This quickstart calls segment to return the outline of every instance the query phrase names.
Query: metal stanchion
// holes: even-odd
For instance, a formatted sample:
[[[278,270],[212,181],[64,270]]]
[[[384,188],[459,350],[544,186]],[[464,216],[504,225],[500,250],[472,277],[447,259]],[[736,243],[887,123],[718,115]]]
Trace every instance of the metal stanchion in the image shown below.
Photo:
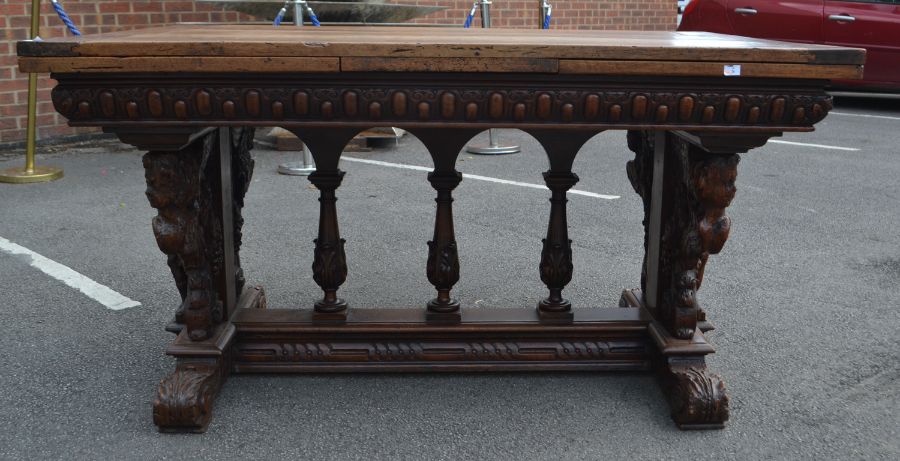
[[[26,141],[26,160],[24,169],[20,168],[10,168],[0,171],[0,182],[11,183],[32,183],[52,181],[63,177],[63,169],[45,166],[41,167],[35,165],[36,119],[36,106],[37,74],[30,72],[29,76]],[[30,39],[34,40],[38,38],[40,22],[40,0],[32,0]]]
[[[277,169],[277,173],[286,175],[307,176],[316,171],[314,160],[307,146],[303,142],[303,160],[300,162],[287,162],[279,165]],[[294,12],[294,22],[297,27],[303,27],[303,12],[304,8],[309,11],[311,21],[314,26],[319,26],[319,21],[305,0],[293,0]],[[286,11],[289,0],[279,13],[275,21],[275,26],[279,25]]]
[[[499,142],[494,129],[488,129],[489,141],[487,146],[477,145],[466,145],[466,151],[473,154],[490,155],[496,155],[517,153],[521,151],[520,146],[514,145],[502,146]],[[491,0],[482,0],[474,2],[472,14],[479,5],[481,9],[482,28],[491,28],[490,5],[492,4]],[[472,13],[469,18],[466,23],[470,25]]]
[[[550,29],[550,24],[552,12],[552,6],[548,0],[541,0],[541,8],[542,16],[541,29]]]

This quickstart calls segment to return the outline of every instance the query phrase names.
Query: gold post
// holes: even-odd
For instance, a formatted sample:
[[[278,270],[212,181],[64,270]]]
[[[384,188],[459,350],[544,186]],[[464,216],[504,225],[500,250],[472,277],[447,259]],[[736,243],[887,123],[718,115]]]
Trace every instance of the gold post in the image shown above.
[[[52,181],[63,177],[63,170],[55,167],[35,167],[36,116],[36,108],[37,74],[29,73],[29,80],[26,141],[26,161],[24,169],[16,168],[11,168],[0,171],[0,182],[13,183],[31,183]],[[30,39],[34,40],[39,35],[40,17],[40,0],[32,0]]]

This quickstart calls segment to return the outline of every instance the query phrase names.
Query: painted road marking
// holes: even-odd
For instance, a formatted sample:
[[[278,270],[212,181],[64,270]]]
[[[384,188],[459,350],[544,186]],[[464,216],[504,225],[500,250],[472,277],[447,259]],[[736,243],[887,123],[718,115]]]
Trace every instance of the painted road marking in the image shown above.
[[[418,171],[431,172],[434,168],[413,165],[394,163],[350,157],[341,157],[342,160],[388,167],[413,170]],[[462,173],[464,178],[517,186],[537,189],[548,190],[546,186],[541,184],[527,183],[466,173]],[[622,197],[615,195],[607,195],[573,189],[567,193],[608,200],[614,200]]]
[[[859,151],[859,148],[852,148],[836,146],[816,144],[795,142],[780,140],[771,140],[768,142],[774,143],[790,145],[821,148],[827,149],[847,151]]]
[[[828,113],[830,114],[842,116],[853,116],[860,117],[881,119],[894,120],[900,120],[900,117],[894,116],[875,115],[867,114],[863,114],[849,113],[832,111]]]
[[[112,310],[120,310],[141,305],[141,303],[130,299],[111,289],[98,283],[66,266],[58,263],[4,238],[0,236],[0,250],[11,255],[27,258],[30,265],[35,268],[73,288],[74,288],[108,308]]]

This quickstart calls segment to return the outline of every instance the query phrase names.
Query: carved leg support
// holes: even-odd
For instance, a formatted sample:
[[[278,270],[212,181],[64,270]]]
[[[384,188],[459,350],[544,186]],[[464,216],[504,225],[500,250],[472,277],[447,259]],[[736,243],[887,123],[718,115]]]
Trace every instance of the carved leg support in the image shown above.
[[[721,429],[728,418],[728,398],[722,378],[707,371],[704,356],[715,351],[704,339],[703,332],[712,329],[697,301],[696,294],[702,283],[706,263],[710,254],[718,254],[728,238],[731,222],[724,211],[734,198],[738,153],[759,146],[776,133],[756,133],[748,135],[721,133],[660,133],[632,131],[628,133],[629,148],[637,155],[627,166],[629,180],[644,200],[645,261],[640,290],[626,290],[621,301],[623,305],[645,308],[655,320],[648,327],[657,347],[654,366],[672,410],[672,417],[681,429]]]
[[[158,216],[153,218],[152,225],[159,248],[168,256],[168,263],[184,300],[176,313],[176,321],[187,326],[189,337],[196,340],[206,339],[211,332],[215,321],[221,319],[221,310],[216,291],[212,285],[212,268],[207,256],[207,236],[202,222],[201,197],[203,174],[202,167],[215,148],[216,139],[215,135],[208,135],[176,151],[150,151],[143,158],[147,188],[146,194],[152,207],[158,209]]]
[[[730,219],[724,214],[735,193],[736,167],[740,158],[737,154],[725,152],[712,153],[671,133],[665,135],[664,169],[662,175],[661,194],[652,194],[653,160],[656,134],[631,131],[628,136],[630,147],[637,157],[627,165],[627,171],[633,186],[643,199],[645,211],[645,261],[641,287],[649,310],[676,338],[691,339],[700,321],[705,319],[695,296],[702,282],[703,273],[708,256],[719,252],[727,239],[730,228]],[[659,197],[661,201],[659,234],[655,237],[650,229],[652,197]],[[650,249],[654,238],[658,239],[658,264],[654,264]]]
[[[250,128],[233,128],[231,139],[233,143],[230,159],[233,227],[234,274],[226,275],[223,208],[222,165],[219,160],[220,145],[215,130],[180,146],[176,144],[169,150],[151,150],[143,158],[147,183],[147,196],[151,204],[160,213],[153,219],[153,229],[160,249],[168,256],[167,260],[182,299],[182,304],[176,312],[175,321],[166,329],[178,333],[187,325],[190,337],[199,340],[207,338],[214,324],[222,321],[226,314],[221,303],[228,298],[226,277],[234,277],[233,293],[240,293],[244,283],[243,275],[239,265],[239,252],[241,237],[243,200],[252,177],[253,161],[250,155],[254,130]]]

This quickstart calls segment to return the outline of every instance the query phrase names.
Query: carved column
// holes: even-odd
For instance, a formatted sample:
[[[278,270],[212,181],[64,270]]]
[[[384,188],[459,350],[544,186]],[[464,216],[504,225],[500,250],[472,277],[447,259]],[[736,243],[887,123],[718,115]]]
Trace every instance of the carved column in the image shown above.
[[[548,171],[542,174],[546,183],[551,192],[551,209],[546,238],[542,240],[543,244],[540,265],[540,278],[550,291],[549,296],[538,303],[538,311],[541,318],[545,320],[558,320],[571,321],[573,317],[570,302],[562,297],[562,290],[571,281],[573,271],[571,241],[568,237],[566,210],[566,192],[578,182],[578,176],[571,172],[560,172]]]
[[[309,176],[309,180],[320,190],[320,211],[318,231],[318,236],[315,240],[314,260],[312,266],[313,278],[324,292],[324,297],[315,303],[315,311],[320,319],[332,318],[339,320],[346,317],[347,303],[342,299],[337,297],[337,290],[346,279],[347,269],[344,247],[345,240],[340,237],[336,207],[336,198],[335,191],[342,181],[345,172],[339,170],[330,172],[317,170]]]
[[[309,148],[316,164],[316,171],[309,176],[309,180],[320,192],[320,209],[318,234],[314,242],[313,279],[323,290],[324,296],[314,304],[313,320],[319,322],[345,322],[348,314],[348,303],[337,296],[337,290],[345,281],[348,273],[344,248],[345,240],[340,237],[336,204],[336,190],[342,182],[345,173],[338,168],[341,153],[346,145],[356,134],[358,130],[349,128],[290,128]]]
[[[428,180],[437,192],[435,222],[433,238],[428,244],[429,253],[426,268],[426,274],[429,281],[437,289],[437,296],[426,304],[426,320],[430,322],[443,323],[457,323],[461,321],[460,303],[450,295],[451,289],[460,280],[460,268],[457,243],[455,237],[452,209],[452,192],[461,182],[463,175],[454,168],[460,152],[466,144],[480,130],[466,129],[449,129],[419,128],[410,130],[425,146],[430,154],[434,163],[434,170],[428,174]]]
[[[462,174],[454,170],[452,171],[434,171],[428,174],[428,179],[437,192],[436,202],[437,206],[435,220],[433,240],[428,242],[429,251],[426,270],[429,282],[433,284],[437,290],[437,297],[427,303],[427,319],[432,320],[460,321],[459,311],[460,305],[458,301],[450,297],[450,290],[460,279],[460,268],[453,224],[452,205],[453,199],[451,193],[462,180]]]
[[[551,206],[546,239],[542,239],[543,243],[539,268],[541,281],[549,288],[549,296],[539,302],[537,308],[538,315],[542,322],[559,323],[569,323],[574,319],[570,301],[562,297],[562,290],[572,280],[573,271],[571,241],[568,236],[568,228],[566,210],[566,194],[580,179],[572,171],[572,166],[579,150],[592,137],[598,133],[594,131],[528,130],[541,144],[548,157],[550,169],[543,173],[544,180],[551,192]]]

